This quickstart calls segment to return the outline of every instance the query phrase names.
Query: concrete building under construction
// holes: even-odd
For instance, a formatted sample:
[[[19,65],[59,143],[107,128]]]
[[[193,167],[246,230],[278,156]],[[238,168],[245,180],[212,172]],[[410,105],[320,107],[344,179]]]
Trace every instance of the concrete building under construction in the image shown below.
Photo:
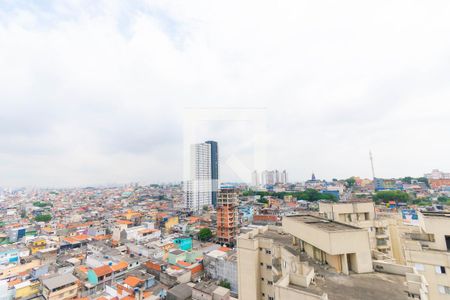
[[[227,187],[225,188],[221,188],[218,194],[217,207],[217,231],[216,235],[219,242],[229,244],[234,244],[236,240],[237,231],[238,223],[238,194],[236,189],[231,187]]]

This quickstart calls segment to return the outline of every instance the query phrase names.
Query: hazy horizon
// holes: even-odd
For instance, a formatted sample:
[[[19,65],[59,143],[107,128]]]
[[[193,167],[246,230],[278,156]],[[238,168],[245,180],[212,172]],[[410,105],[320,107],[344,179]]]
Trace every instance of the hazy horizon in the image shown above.
[[[368,150],[373,152],[376,176],[381,178],[420,177],[434,169],[450,172],[448,135],[450,131],[450,29],[448,1],[414,2],[404,0],[370,3],[358,1],[287,2],[235,1],[218,2],[198,1],[41,1],[0,1],[0,187],[43,187],[94,186],[110,184],[173,182],[182,180],[187,127],[192,126],[194,142],[218,140],[221,163],[220,179],[227,182],[242,180],[254,168],[255,157],[263,152],[265,169],[288,170],[290,181],[305,181],[314,172],[318,178],[372,177]],[[258,128],[251,119],[212,119],[187,122],[184,115],[191,110],[225,110],[230,117],[244,110],[263,114],[265,147],[258,147],[253,143]]]

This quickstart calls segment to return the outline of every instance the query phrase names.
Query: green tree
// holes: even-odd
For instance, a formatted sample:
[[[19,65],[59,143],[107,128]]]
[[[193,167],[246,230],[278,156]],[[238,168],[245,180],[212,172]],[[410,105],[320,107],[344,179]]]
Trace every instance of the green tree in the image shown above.
[[[250,190],[242,192],[244,196],[259,196],[262,198],[268,196],[275,197],[281,199],[286,195],[291,195],[296,198],[300,200],[312,201],[325,200],[330,200],[335,201],[337,200],[335,196],[331,194],[321,193],[314,189],[307,189],[302,192],[277,192],[255,191]],[[261,199],[257,202],[263,203],[267,203],[266,199]]]
[[[231,285],[229,281],[225,279],[224,280],[220,280],[219,285],[219,286],[229,289],[231,289]]]
[[[199,230],[198,236],[199,240],[204,241],[205,241],[209,240],[212,236],[212,231],[208,228],[203,228]]]
[[[37,207],[44,207],[49,206],[52,204],[44,202],[36,201],[37,202],[33,202],[33,205]]]
[[[444,196],[439,196],[437,199],[438,202],[441,203],[450,205],[450,197]]]
[[[52,216],[48,214],[42,214],[40,215],[39,215],[35,217],[35,221],[40,222],[49,222],[52,218]]]
[[[421,177],[416,179],[420,182],[421,182],[425,183],[428,188],[430,188],[429,182],[427,178],[425,177]]]
[[[383,202],[395,201],[398,202],[407,202],[410,200],[410,196],[406,192],[398,191],[379,191],[373,196],[373,200],[378,203]]]
[[[268,202],[268,200],[266,199],[261,198],[256,201],[262,204],[267,204]]]
[[[355,185],[356,181],[354,177],[351,177],[345,180],[347,187],[353,187]]]
[[[408,184],[411,184],[413,178],[409,176],[402,178],[401,181]]]

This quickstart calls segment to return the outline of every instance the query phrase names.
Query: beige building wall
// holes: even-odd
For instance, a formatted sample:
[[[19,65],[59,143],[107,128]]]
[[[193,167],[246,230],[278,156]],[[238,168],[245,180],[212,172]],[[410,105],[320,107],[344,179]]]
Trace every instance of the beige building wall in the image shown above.
[[[341,203],[337,203],[319,202],[319,211],[322,216],[328,219],[341,222],[351,222],[373,220],[375,219],[375,211],[373,202],[359,202]]]
[[[327,299],[311,296],[303,290],[292,288],[289,283],[299,286],[308,287],[314,277],[314,269],[305,262],[300,262],[298,254],[294,252],[297,246],[292,244],[296,240],[282,231],[280,227],[270,229],[270,231],[268,226],[259,228],[247,233],[240,235],[237,241],[238,250],[238,267],[239,299],[254,300],[263,300],[278,299],[282,300],[315,299]],[[286,247],[290,247],[289,251]],[[287,284],[285,280],[287,277]]]
[[[393,256],[391,247],[389,225],[396,222],[388,218],[380,218],[376,215],[374,203],[370,201],[365,201],[363,202],[338,203],[330,202],[319,202],[319,215],[325,218],[343,223],[349,224],[357,227],[364,228],[368,231],[369,235],[370,245],[372,250],[381,252],[389,256]]]
[[[331,264],[339,271],[348,274],[349,270],[359,273],[373,272],[370,246],[368,233],[366,230],[311,216],[307,216],[313,218],[311,222],[304,222],[296,216],[283,217],[283,230],[299,239],[303,248],[309,256],[317,260]],[[323,227],[326,224],[330,226]]]
[[[62,300],[75,298],[77,296],[78,286],[77,284],[72,284],[65,288],[54,291],[51,291],[44,287],[43,292],[43,296],[48,300]]]
[[[424,276],[428,284],[428,295],[430,300],[441,300],[450,299],[450,250],[447,246],[446,239],[450,239],[450,213],[444,213],[440,214],[436,213],[419,213],[419,221],[421,234],[411,235],[411,239],[405,242],[405,259],[407,264],[415,267],[418,273]]]
[[[275,286],[275,299],[290,300],[328,300],[327,294],[317,295],[303,291],[301,293],[291,285],[290,284],[290,277],[291,276],[287,275],[281,279]]]
[[[406,225],[402,222],[401,218],[393,218],[394,222],[393,222],[388,226],[391,248],[392,258],[399,264],[406,264],[405,253],[405,237],[413,233],[419,233],[420,229],[418,226]]]
[[[259,246],[259,241],[256,239],[252,239],[256,232],[252,232],[239,237],[237,243],[238,273],[239,299],[255,300],[260,299],[260,277]]]

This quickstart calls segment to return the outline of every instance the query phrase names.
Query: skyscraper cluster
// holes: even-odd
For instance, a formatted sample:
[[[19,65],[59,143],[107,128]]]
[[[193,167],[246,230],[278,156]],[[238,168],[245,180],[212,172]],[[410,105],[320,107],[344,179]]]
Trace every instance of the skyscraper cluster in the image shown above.
[[[265,170],[261,172],[260,176],[259,177],[258,171],[254,170],[252,174],[252,185],[255,186],[264,186],[268,185],[285,184],[288,182],[288,175],[286,170],[282,170],[284,171],[280,172],[277,170]]]

